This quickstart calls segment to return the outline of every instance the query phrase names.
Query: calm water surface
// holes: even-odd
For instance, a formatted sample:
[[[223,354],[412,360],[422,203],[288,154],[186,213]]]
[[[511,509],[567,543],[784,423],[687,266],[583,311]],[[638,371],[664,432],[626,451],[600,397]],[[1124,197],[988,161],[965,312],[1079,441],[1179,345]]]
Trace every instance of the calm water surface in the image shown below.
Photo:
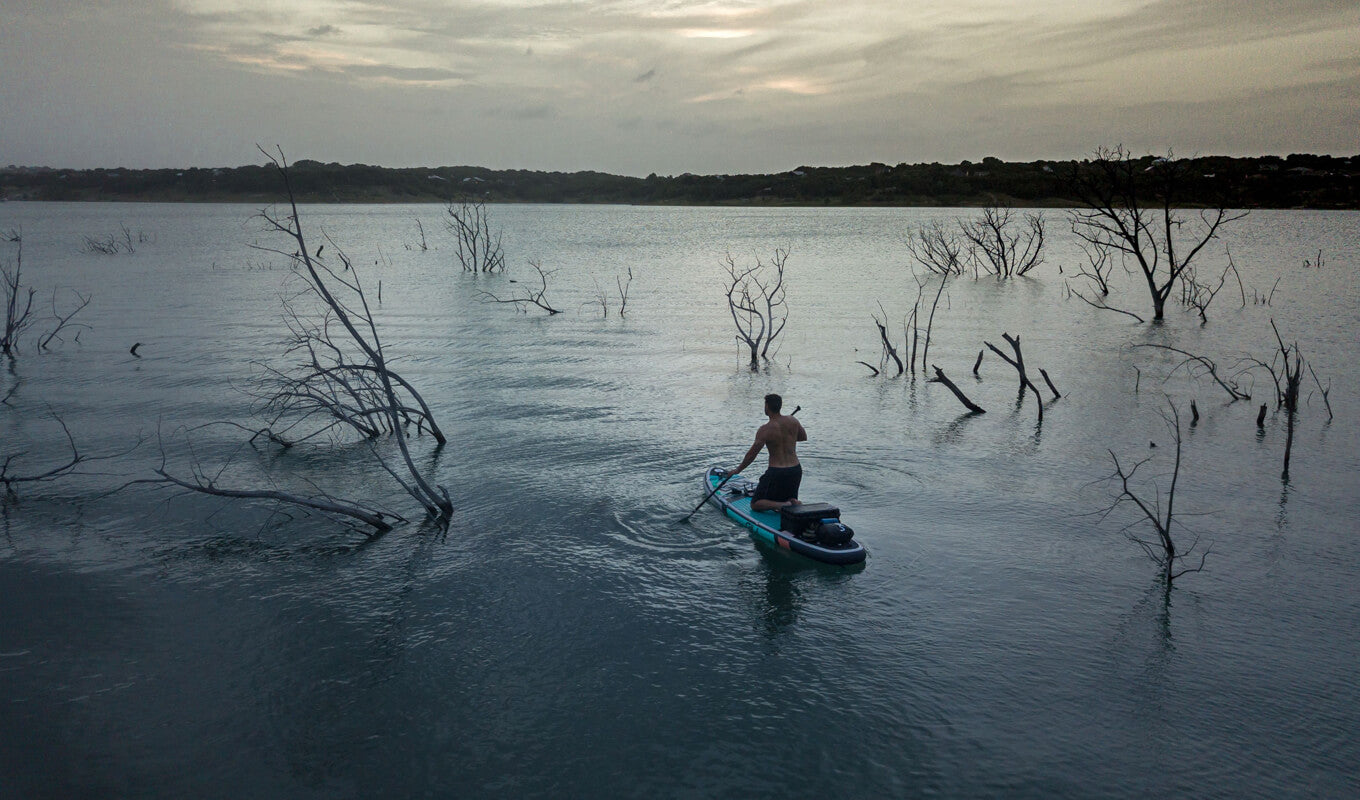
[[[990,413],[970,418],[940,385],[871,375],[855,362],[879,359],[871,314],[881,305],[897,327],[917,294],[900,240],[911,225],[964,212],[902,209],[710,209],[495,206],[511,266],[508,277],[460,274],[434,206],[318,206],[303,211],[363,268],[389,351],[432,405],[450,444],[412,439],[418,460],[454,493],[458,515],[446,534],[412,523],[370,542],[340,523],[271,508],[120,486],[160,465],[159,429],[171,467],[186,473],[185,428],[203,467],[231,464],[222,483],[316,485],[415,512],[356,442],[254,450],[224,420],[249,424],[257,362],[278,358],[289,270],[247,205],[0,204],[0,230],[23,229],[25,274],[44,308],[75,290],[94,294],[80,338],[43,355],[27,344],[0,382],[0,451],[35,469],[65,455],[57,412],[87,455],[121,454],[60,483],[19,488],[0,520],[0,796],[1103,797],[1360,797],[1360,590],[1360,440],[1353,421],[1360,415],[1360,213],[1256,212],[1226,233],[1249,299],[1275,290],[1271,305],[1243,304],[1234,282],[1213,303],[1208,326],[1178,308],[1156,328],[1067,299],[1063,286],[1079,259],[1058,212],[1050,212],[1051,255],[1032,280],[954,282],[937,311],[931,357]],[[698,501],[701,470],[741,458],[769,391],[782,392],[808,428],[803,499],[836,501],[871,553],[863,569],[826,569],[765,552],[711,508],[675,524]],[[1109,453],[1154,459],[1142,470],[1165,487],[1171,442],[1161,418],[1166,395],[1203,416],[1187,433],[1177,508],[1186,515],[1182,541],[1212,546],[1205,572],[1180,578],[1168,599],[1144,555],[1120,533],[1132,515],[1091,516],[1108,504]],[[1273,319],[1331,387],[1332,421],[1310,380],[1296,438],[1291,481],[1280,480],[1285,420],[1272,410],[1261,433],[1253,421],[1270,388],[1257,376],[1252,402],[1239,402],[1137,343],[1171,344],[1230,365],[1246,355],[1271,360]],[[720,259],[765,254],[788,246],[790,323],[772,365],[746,370],[722,298]],[[973,358],[1004,332],[1021,335],[1028,365],[1047,368],[1062,394],[1037,425],[1033,397],[1016,406],[1014,371],[990,355],[974,380]],[[551,318],[477,302],[477,293],[530,277],[529,259],[556,270],[549,297],[565,313]],[[148,235],[133,255],[82,254],[81,235],[117,232],[120,223]],[[603,317],[591,298],[631,267],[635,275],[626,318]],[[1142,312],[1148,302],[1122,274],[1113,302]],[[420,217],[435,248],[415,250]],[[1300,266],[1322,249],[1323,269]]]

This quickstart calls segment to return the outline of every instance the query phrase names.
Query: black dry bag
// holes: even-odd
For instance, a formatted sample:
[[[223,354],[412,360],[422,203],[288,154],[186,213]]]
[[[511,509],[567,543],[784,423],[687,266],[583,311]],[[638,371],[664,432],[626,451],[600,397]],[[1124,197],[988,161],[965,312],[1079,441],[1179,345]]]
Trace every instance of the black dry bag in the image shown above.
[[[853,530],[837,520],[826,520],[817,529],[817,540],[821,545],[831,547],[841,546],[849,543],[853,536]]]

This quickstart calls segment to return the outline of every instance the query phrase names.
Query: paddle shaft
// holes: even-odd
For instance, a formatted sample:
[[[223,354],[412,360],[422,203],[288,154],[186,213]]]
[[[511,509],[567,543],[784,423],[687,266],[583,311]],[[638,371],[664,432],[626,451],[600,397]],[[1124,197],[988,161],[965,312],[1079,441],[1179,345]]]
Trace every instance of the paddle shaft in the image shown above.
[[[691,517],[707,503],[709,499],[717,493],[731,478],[735,477],[737,473],[732,473],[727,476],[715,486],[693,510],[679,520],[679,522],[683,522],[687,520]],[[794,411],[789,416],[795,416],[801,408],[801,405],[795,407]]]

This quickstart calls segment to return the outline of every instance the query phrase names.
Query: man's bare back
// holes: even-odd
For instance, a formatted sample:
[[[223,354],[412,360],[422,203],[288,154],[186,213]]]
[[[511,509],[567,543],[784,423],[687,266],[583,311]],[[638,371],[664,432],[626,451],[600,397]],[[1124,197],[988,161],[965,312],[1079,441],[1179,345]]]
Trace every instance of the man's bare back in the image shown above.
[[[755,441],[739,465],[730,474],[738,474],[752,463],[762,448],[768,450],[769,468],[762,477],[753,496],[751,508],[755,510],[771,510],[787,505],[798,504],[797,492],[801,479],[801,469],[796,450],[797,441],[807,441],[807,435],[801,423],[793,415],[781,415],[782,398],[773,394],[766,397],[765,412],[770,420],[757,430]]]
[[[799,464],[796,449],[796,442],[807,440],[806,432],[797,418],[789,415],[778,415],[759,428],[756,435],[756,443],[763,443],[768,452],[770,468],[791,467]]]

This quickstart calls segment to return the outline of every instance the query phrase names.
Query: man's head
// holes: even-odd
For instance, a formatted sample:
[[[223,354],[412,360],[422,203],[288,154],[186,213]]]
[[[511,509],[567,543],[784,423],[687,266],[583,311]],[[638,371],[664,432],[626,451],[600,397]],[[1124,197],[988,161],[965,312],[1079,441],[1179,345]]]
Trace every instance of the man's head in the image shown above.
[[[765,395],[764,401],[766,413],[770,415],[776,415],[780,414],[782,407],[782,397],[778,394],[772,394]]]

